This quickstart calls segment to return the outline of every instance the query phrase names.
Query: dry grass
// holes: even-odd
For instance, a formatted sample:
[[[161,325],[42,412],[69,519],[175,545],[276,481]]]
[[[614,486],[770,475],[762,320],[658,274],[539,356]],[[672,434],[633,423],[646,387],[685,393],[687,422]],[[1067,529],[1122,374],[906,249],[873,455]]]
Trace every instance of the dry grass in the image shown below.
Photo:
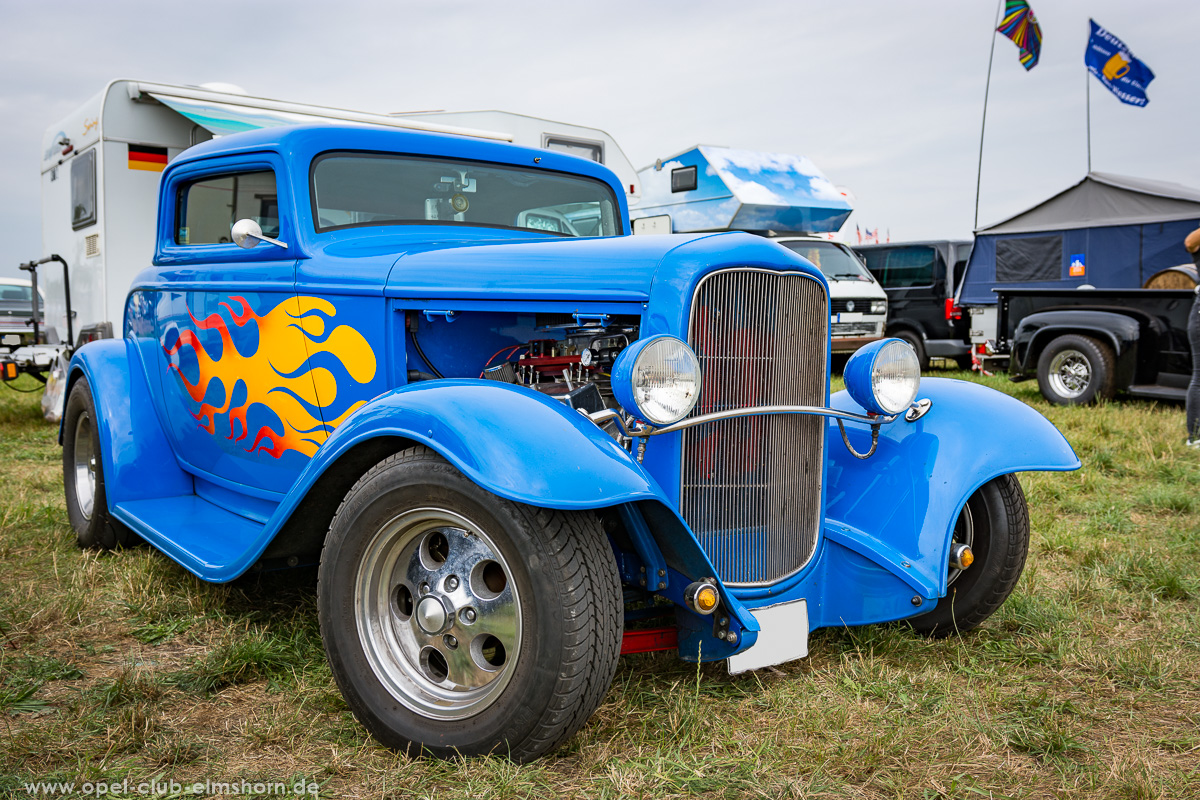
[[[448,764],[397,756],[375,745],[347,712],[324,661],[316,624],[311,573],[279,574],[222,586],[203,584],[148,547],[103,554],[77,551],[64,513],[56,429],[38,420],[36,395],[0,394],[0,795],[24,796],[23,781],[147,780],[315,781],[324,797],[609,797],[1092,798],[1200,798],[1200,456],[1184,450],[1182,410],[1138,401],[1086,409],[1051,409],[1031,385],[979,379],[1038,407],[1067,435],[1086,465],[1077,474],[1024,474],[1034,533],[1030,563],[1014,597],[982,629],[961,639],[931,642],[893,625],[814,633],[808,660],[731,679],[719,665],[689,666],[668,654],[626,657],[605,703],[584,731],[553,757],[522,767],[494,757]]]

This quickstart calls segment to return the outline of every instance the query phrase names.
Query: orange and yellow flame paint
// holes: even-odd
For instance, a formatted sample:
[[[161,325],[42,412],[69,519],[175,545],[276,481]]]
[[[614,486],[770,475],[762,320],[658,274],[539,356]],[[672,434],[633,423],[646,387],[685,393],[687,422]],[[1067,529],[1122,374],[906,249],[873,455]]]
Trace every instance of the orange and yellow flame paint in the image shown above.
[[[180,329],[177,343],[165,350],[172,368],[199,409],[193,416],[207,432],[217,436],[217,416],[228,413],[228,440],[241,443],[250,436],[246,415],[256,403],[272,410],[282,423],[282,434],[263,424],[254,434],[247,452],[265,452],[276,458],[291,450],[311,457],[337,425],[367,401],[354,402],[335,419],[315,418],[309,409],[336,408],[339,388],[336,376],[325,367],[309,366],[310,359],[322,352],[333,354],[357,384],[366,384],[376,375],[376,357],[361,333],[346,325],[338,325],[326,336],[326,327],[337,312],[332,303],[316,297],[289,298],[264,315],[256,314],[243,296],[234,296],[218,304],[227,310],[238,329],[253,321],[258,325],[258,346],[252,354],[242,355],[235,346],[226,320],[217,312],[202,320],[187,312],[197,329],[217,331],[221,339],[221,356],[213,359],[194,330]],[[177,355],[184,347],[192,348],[199,364],[199,377],[194,384],[180,371]],[[226,397],[220,406],[204,402],[213,379],[220,379]],[[244,400],[234,407],[233,399],[244,394]]]

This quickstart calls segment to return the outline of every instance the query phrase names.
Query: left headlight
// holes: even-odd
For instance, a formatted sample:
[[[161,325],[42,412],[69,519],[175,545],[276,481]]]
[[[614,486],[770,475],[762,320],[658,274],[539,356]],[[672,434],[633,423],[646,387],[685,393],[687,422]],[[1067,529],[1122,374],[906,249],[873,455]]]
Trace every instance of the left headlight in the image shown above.
[[[624,350],[615,361],[612,372],[612,388],[616,400],[625,410],[655,426],[665,426],[680,421],[690,413],[698,400],[701,387],[700,365],[696,355],[686,343],[676,337],[664,334],[649,337],[635,342]]]
[[[887,310],[887,300],[872,300],[869,307],[870,309],[869,313],[874,314],[885,314]]]
[[[861,348],[852,355],[844,368],[843,375],[847,391],[857,403],[869,412],[888,415],[899,414],[911,406],[919,390],[920,378],[919,362],[912,347],[902,340],[893,338],[872,343]]]

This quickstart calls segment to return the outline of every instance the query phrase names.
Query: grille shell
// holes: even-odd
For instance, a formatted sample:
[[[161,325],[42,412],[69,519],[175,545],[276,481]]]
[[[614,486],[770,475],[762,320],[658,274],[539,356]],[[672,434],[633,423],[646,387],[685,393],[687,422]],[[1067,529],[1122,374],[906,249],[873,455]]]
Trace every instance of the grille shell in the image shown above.
[[[801,570],[814,556],[823,520],[822,491],[825,419],[810,415],[768,415],[721,420],[682,430],[680,509],[723,580],[734,587],[771,585]],[[821,282],[804,273],[735,267],[711,273],[699,282],[692,299],[688,338],[699,359],[703,378],[700,398],[690,417],[730,409],[770,405],[824,405],[826,400],[829,316],[827,296]]]

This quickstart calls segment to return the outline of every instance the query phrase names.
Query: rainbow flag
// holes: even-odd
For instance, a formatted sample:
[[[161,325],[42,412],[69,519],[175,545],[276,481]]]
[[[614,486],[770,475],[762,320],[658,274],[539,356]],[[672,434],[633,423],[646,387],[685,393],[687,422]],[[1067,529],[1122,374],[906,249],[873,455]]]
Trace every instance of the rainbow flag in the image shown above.
[[[168,161],[168,148],[128,144],[128,168],[147,171],[163,172]]]
[[[1006,0],[1003,19],[997,30],[1016,44],[1020,53],[1020,62],[1026,70],[1032,69],[1038,62],[1042,37],[1040,26],[1028,3],[1024,0]]]

